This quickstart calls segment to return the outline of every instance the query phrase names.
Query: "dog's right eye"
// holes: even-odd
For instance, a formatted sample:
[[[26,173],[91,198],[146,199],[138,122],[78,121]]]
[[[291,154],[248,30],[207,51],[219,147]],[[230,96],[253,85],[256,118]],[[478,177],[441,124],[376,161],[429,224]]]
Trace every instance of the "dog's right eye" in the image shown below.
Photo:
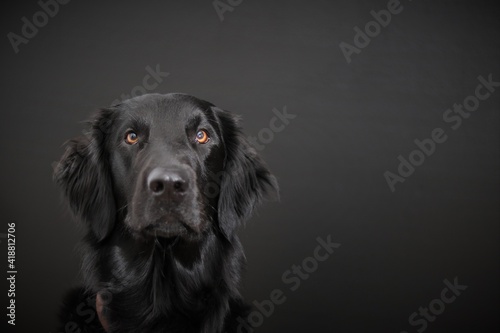
[[[139,136],[133,131],[128,131],[125,137],[125,142],[130,145],[133,145],[137,143],[139,139]]]
[[[201,144],[204,144],[208,142],[210,138],[208,132],[205,130],[199,130],[196,135],[196,141]]]

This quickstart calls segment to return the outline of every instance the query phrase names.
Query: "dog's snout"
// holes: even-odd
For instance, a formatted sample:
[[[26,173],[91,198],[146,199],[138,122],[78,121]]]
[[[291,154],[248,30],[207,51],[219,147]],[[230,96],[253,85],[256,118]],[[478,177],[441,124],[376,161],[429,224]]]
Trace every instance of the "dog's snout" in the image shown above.
[[[156,168],[152,170],[147,179],[147,185],[150,192],[153,196],[161,196],[170,199],[180,199],[184,193],[188,190],[189,186],[188,177],[184,170],[175,168],[170,169],[164,168]]]

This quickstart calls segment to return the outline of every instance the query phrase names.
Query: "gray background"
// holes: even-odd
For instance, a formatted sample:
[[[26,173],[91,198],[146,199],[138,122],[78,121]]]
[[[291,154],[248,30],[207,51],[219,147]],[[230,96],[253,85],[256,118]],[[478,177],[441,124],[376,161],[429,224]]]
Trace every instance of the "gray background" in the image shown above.
[[[268,299],[272,289],[281,289],[287,298],[255,331],[268,332],[416,332],[407,317],[440,296],[444,279],[454,280],[469,287],[427,327],[426,332],[497,332],[499,324],[499,88],[454,132],[442,119],[444,111],[473,93],[481,75],[500,82],[500,10],[494,1],[401,1],[403,9],[348,65],[339,47],[339,42],[353,43],[355,25],[361,27],[373,19],[369,11],[386,9],[387,1],[267,1],[245,0],[220,20],[211,1],[121,1],[92,3],[74,0],[66,4],[16,55],[6,36],[10,31],[20,35],[24,16],[30,19],[41,8],[35,1],[5,2],[1,13],[2,53],[0,202],[2,225],[0,233],[7,233],[6,222],[17,220],[17,332],[53,332],[54,314],[63,291],[78,281],[79,257],[74,250],[81,233],[62,204],[59,192],[51,180],[52,164],[63,153],[62,142],[81,133],[82,123],[92,112],[142,84],[148,65],[170,73],[153,92],[186,92],[242,115],[245,132],[255,136],[270,123],[273,107],[297,115],[261,152],[281,184],[281,202],[268,202],[241,232],[249,265],[241,290],[249,301]],[[443,128],[449,138],[392,193],[383,176],[385,171],[397,172],[398,154],[407,157],[416,147],[413,140],[427,138],[435,127]],[[295,292],[282,279],[282,273],[312,255],[319,236],[342,244]],[[1,304],[5,310],[7,285],[2,277]],[[5,242],[2,238],[1,251],[6,254]],[[2,253],[2,268],[7,257]]]

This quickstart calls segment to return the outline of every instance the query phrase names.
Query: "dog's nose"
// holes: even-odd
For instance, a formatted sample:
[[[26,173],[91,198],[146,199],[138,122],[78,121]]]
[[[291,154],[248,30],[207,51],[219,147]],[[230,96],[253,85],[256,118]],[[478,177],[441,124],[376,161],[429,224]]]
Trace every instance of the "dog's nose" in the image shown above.
[[[147,185],[151,194],[158,197],[161,196],[170,199],[176,200],[181,199],[183,195],[189,187],[189,184],[187,174],[182,169],[174,168],[156,168],[152,170],[147,179]]]

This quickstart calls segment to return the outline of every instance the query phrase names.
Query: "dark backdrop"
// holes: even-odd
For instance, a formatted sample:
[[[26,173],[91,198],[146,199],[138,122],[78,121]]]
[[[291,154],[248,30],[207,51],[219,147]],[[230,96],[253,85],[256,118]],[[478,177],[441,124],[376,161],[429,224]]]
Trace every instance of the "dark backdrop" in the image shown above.
[[[51,181],[52,164],[63,153],[62,142],[81,133],[82,123],[97,107],[106,106],[123,94],[139,93],[148,67],[165,72],[152,92],[186,92],[242,115],[246,132],[265,140],[262,153],[281,184],[281,201],[266,204],[241,232],[249,267],[242,286],[245,298],[268,306],[264,314],[253,314],[257,332],[418,332],[497,332],[499,324],[499,87],[475,106],[478,76],[500,82],[500,10],[494,1],[401,1],[389,18],[380,13],[385,28],[373,23],[375,13],[388,8],[388,1],[281,1],[233,0],[220,19],[212,1],[134,1],[94,2],[73,0],[63,5],[43,26],[43,14],[38,14],[38,33],[15,51],[8,36],[21,35],[25,17],[29,22],[43,8],[35,1],[4,1],[1,16],[2,45],[1,66],[0,180],[1,234],[7,234],[7,222],[17,221],[16,327],[18,332],[54,332],[55,314],[62,292],[78,280],[79,257],[74,250],[82,234],[61,203],[59,191]],[[399,155],[408,160],[411,154],[418,167],[391,191],[384,175],[385,171],[398,175]],[[435,128],[442,128],[447,139],[429,157],[416,152],[415,139],[426,142]],[[454,131],[457,120],[442,120],[448,109],[466,100],[473,110]],[[319,237],[326,241],[329,235],[332,242],[341,244],[325,261],[312,260]],[[274,108],[297,116],[280,131],[268,131]],[[6,262],[6,238],[0,238],[2,255],[2,310],[7,307]],[[270,292],[279,288],[287,299],[269,314]],[[445,281],[467,286],[466,290],[447,291]],[[371,37],[354,39],[358,28],[364,31],[366,23]],[[295,263],[311,273],[288,272]],[[426,320],[418,309],[432,306]],[[341,46],[352,51],[348,64]],[[485,87],[478,89],[482,97],[489,92]]]

